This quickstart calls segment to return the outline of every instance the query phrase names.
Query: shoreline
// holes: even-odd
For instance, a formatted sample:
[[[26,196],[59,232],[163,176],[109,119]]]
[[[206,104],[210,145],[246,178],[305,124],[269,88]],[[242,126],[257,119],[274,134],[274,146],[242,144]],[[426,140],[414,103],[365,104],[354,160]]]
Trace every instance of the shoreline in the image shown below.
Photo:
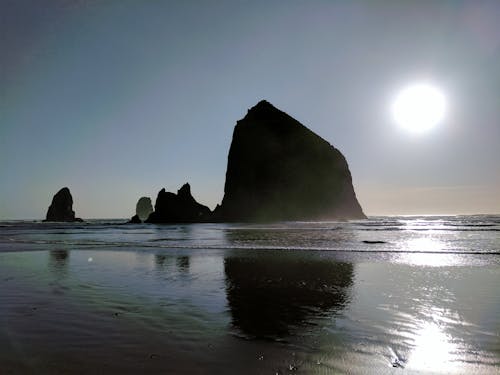
[[[353,262],[302,252],[261,252],[253,254],[247,251],[201,252],[180,249],[153,253],[140,251],[74,250],[0,253],[1,297],[0,342],[4,348],[0,358],[2,369],[12,373],[52,372],[89,373],[104,369],[109,372],[135,373],[139,371],[187,373],[254,373],[276,371],[320,374],[326,371],[366,373],[392,373],[396,359],[408,373],[495,373],[500,355],[491,345],[497,340],[495,313],[500,266],[496,263],[472,267],[466,263],[438,266],[361,259]],[[478,311],[489,312],[490,320],[477,321]],[[327,295],[339,301],[326,307],[322,302]],[[290,304],[285,302],[289,295],[296,301]],[[326,266],[338,271],[324,273]],[[467,363],[472,360],[479,363],[473,366]],[[298,292],[305,287],[308,293]]]

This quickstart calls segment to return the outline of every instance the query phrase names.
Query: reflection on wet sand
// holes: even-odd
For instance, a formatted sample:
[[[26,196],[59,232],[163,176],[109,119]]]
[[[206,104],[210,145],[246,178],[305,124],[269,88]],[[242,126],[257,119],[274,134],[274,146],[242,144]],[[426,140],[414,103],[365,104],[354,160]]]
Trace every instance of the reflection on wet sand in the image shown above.
[[[166,263],[170,258],[163,254],[156,254],[155,257],[155,263],[157,267],[161,269],[162,268],[164,267]]]
[[[243,227],[234,227],[226,228],[224,235],[227,242],[231,245],[236,247],[263,248],[308,248],[312,247],[319,248],[329,248],[340,242],[353,241],[353,233],[348,231],[341,231],[337,223],[325,223],[322,230],[304,223],[294,224],[290,223],[286,225],[282,224],[266,225],[267,226],[256,225],[247,225]]]
[[[60,274],[61,273],[67,268],[69,256],[69,252],[67,250],[61,249],[57,249],[49,251],[50,256],[49,261],[49,268],[56,273]]]
[[[155,264],[158,270],[164,271],[167,269],[171,271],[175,270],[181,273],[188,273],[190,269],[190,256],[182,256],[174,257],[170,255],[162,254],[155,254],[154,259]]]
[[[176,258],[176,264],[179,270],[185,272],[189,271],[190,263],[190,257],[188,256],[181,256]]]
[[[496,374],[499,368],[498,333],[498,284],[500,275],[497,263],[484,266],[433,266],[381,261],[348,263],[334,254],[298,251],[247,250],[229,249],[222,251],[177,251],[166,249],[153,253],[104,250],[64,250],[55,246],[52,251],[0,253],[0,373],[100,373],[106,364],[106,373],[142,373],[333,374],[407,374]]]
[[[226,292],[232,318],[232,323],[245,334],[251,337],[274,339],[281,339],[292,333],[297,327],[312,323],[315,318],[330,313],[334,313],[344,309],[349,300],[349,288],[353,281],[353,265],[349,263],[342,263],[320,259],[300,257],[287,257],[261,254],[257,257],[227,257],[224,261],[226,280]]]

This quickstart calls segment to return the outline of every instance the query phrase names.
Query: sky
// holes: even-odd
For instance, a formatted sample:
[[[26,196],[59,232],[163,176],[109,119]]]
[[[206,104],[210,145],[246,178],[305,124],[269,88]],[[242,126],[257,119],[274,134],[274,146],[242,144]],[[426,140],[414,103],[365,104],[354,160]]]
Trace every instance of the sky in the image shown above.
[[[338,1],[220,0],[216,1],[102,0],[0,0],[0,219],[43,219],[54,194],[65,185],[71,189],[77,216],[84,218],[123,218],[132,216],[140,196],[149,196],[154,201],[160,188],[176,192],[184,182],[190,182],[194,198],[212,208],[222,200],[228,152],[234,126],[258,100],[266,99],[338,148],[348,161],[358,199],[367,215],[500,213],[500,23],[500,1]],[[410,84],[429,81],[445,94],[447,106],[445,119],[433,129],[417,134],[398,126],[391,115],[390,106],[398,92]]]

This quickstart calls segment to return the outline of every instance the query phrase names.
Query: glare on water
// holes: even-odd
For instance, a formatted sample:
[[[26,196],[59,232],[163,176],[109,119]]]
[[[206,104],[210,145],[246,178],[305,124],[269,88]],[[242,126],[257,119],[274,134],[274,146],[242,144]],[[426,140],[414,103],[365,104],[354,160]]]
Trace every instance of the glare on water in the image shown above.
[[[460,362],[454,362],[455,358],[454,354],[458,351],[457,345],[451,341],[451,337],[442,330],[439,324],[434,321],[427,321],[422,323],[415,335],[413,344],[414,348],[410,351],[408,359],[408,368],[412,369],[446,373],[447,372],[454,372],[460,368]]]

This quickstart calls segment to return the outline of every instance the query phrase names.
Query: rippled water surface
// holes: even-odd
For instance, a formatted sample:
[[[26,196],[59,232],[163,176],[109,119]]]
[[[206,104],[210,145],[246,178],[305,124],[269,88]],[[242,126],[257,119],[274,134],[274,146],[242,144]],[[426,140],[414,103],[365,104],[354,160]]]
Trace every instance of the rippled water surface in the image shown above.
[[[93,221],[82,224],[62,224],[27,222],[2,222],[0,226],[0,373],[54,374],[61,373],[147,373],[328,374],[419,373],[498,374],[500,367],[500,216],[473,216],[469,217],[386,217],[347,223],[338,222],[258,224],[124,225],[119,221]]]

